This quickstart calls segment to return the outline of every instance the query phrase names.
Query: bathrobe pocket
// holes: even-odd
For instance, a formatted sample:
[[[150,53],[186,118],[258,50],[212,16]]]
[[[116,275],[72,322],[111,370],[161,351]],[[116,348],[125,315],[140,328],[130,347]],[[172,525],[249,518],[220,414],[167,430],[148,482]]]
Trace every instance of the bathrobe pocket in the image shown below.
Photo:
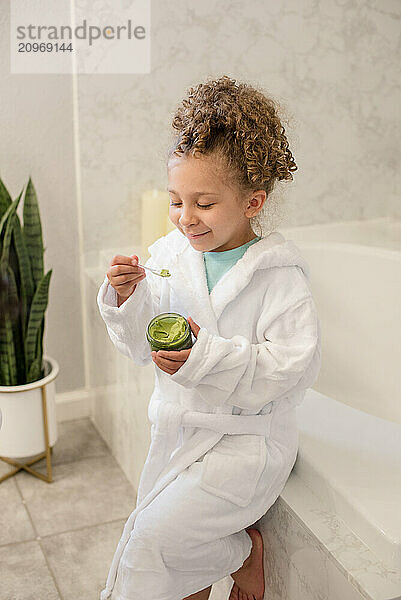
[[[267,458],[267,447],[265,437],[252,434],[237,434],[231,435],[225,434],[218,443],[205,454],[202,464],[200,487],[205,490],[230,501],[239,506],[245,506],[250,503],[255,492],[256,487],[266,464]]]

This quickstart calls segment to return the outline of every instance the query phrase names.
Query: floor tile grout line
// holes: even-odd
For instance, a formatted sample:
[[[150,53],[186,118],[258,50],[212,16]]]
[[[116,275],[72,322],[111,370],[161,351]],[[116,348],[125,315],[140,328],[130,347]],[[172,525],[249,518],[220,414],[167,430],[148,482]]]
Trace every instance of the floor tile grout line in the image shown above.
[[[85,460],[94,460],[98,458],[105,458],[109,456],[114,460],[117,466],[118,466],[122,473],[130,484],[132,487],[132,485],[128,478],[115,457],[109,451],[103,455],[97,456],[90,456],[59,462],[52,462],[52,469],[56,468],[56,467],[69,464],[78,463]],[[46,472],[46,465],[36,465],[36,469],[40,472],[40,469],[44,469]],[[25,476],[30,475],[23,472],[25,470],[21,470],[21,473],[24,473]],[[18,480],[19,473],[16,477],[16,480]],[[43,460],[45,459],[40,459]]]
[[[4,548],[30,542],[37,542],[41,550],[46,565],[54,584],[59,600],[65,600],[57,582],[56,575],[50,564],[44,547],[42,544],[42,539],[55,537],[59,535],[92,529],[96,527],[117,523],[121,523],[122,529],[127,519],[127,516],[122,517],[108,521],[99,522],[91,525],[87,525],[74,529],[70,529],[45,535],[39,536],[33,519],[28,507],[28,503],[25,499],[18,482],[18,477],[15,477],[13,480],[32,527],[34,534],[34,538],[27,539],[16,542],[12,542],[5,544],[0,544],[0,548]],[[83,460],[90,459],[106,458],[107,456],[111,456],[123,474],[126,476],[123,470],[104,440],[103,440],[90,418],[89,423],[92,427],[92,429],[102,441],[106,444],[106,448],[101,455],[80,457],[69,460],[58,462],[51,462],[54,467],[76,463],[78,463]],[[39,460],[35,467],[39,472],[41,468],[47,468],[43,463],[40,467]],[[78,421],[89,420],[87,419],[75,419]]]
[[[18,545],[29,542],[34,541],[39,541],[43,539],[55,537],[59,535],[63,535],[69,533],[74,533],[79,531],[83,531],[88,529],[92,529],[99,526],[113,524],[121,521],[125,523],[128,517],[123,517],[109,521],[101,522],[90,525],[83,526],[75,529],[64,530],[62,531],[49,534],[41,535],[37,534],[37,537],[18,541],[19,542],[11,542],[4,544],[0,544],[0,548],[5,548],[3,547]],[[36,528],[35,531],[36,534]]]
[[[52,579],[57,592],[59,596],[59,600],[64,600],[63,596],[59,587],[55,574],[48,561],[48,559],[41,543],[41,538],[38,533],[34,523],[34,521],[30,512],[26,501],[23,496],[22,492],[18,484],[17,478],[15,480],[15,484],[23,505],[26,511],[34,532],[36,536],[36,540],[29,540],[32,541],[37,541],[45,561],[45,563]]]
[[[112,456],[110,452],[106,452],[105,454],[97,456],[87,456],[60,462],[55,462],[53,458],[52,459],[52,470],[54,466],[55,467],[67,464],[71,464],[75,462],[79,462],[83,460],[90,459],[90,460],[98,458],[104,458],[109,455]],[[42,468],[46,470],[46,464],[44,464],[40,465],[38,460],[38,465],[36,465],[37,470]],[[40,459],[45,461],[47,459],[43,458],[45,459]]]

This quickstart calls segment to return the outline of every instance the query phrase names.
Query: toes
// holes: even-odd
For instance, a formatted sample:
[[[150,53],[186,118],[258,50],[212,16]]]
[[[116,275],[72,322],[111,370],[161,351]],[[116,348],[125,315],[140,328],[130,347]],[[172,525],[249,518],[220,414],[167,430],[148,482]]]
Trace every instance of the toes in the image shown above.
[[[236,583],[234,582],[230,592],[229,600],[239,600],[238,591],[239,589]]]

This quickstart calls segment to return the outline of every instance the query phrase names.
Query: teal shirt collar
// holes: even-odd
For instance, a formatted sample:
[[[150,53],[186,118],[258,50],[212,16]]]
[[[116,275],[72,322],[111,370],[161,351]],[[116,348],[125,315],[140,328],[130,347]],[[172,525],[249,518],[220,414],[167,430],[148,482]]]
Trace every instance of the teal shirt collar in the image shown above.
[[[206,260],[218,262],[222,261],[232,261],[238,259],[243,255],[247,248],[261,239],[261,237],[257,236],[248,242],[238,247],[228,250],[219,252],[211,251],[202,252]]]

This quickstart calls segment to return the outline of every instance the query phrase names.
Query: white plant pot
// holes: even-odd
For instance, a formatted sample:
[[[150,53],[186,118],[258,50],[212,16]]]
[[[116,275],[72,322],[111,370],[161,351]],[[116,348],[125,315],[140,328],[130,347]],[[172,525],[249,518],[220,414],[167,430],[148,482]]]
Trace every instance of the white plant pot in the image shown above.
[[[0,386],[0,456],[13,459],[30,458],[46,451],[42,402],[42,393],[41,386],[45,386],[49,443],[50,447],[54,445],[58,438],[55,403],[55,380],[59,371],[59,366],[56,360],[49,356],[43,355],[45,377],[29,384],[14,386]]]

